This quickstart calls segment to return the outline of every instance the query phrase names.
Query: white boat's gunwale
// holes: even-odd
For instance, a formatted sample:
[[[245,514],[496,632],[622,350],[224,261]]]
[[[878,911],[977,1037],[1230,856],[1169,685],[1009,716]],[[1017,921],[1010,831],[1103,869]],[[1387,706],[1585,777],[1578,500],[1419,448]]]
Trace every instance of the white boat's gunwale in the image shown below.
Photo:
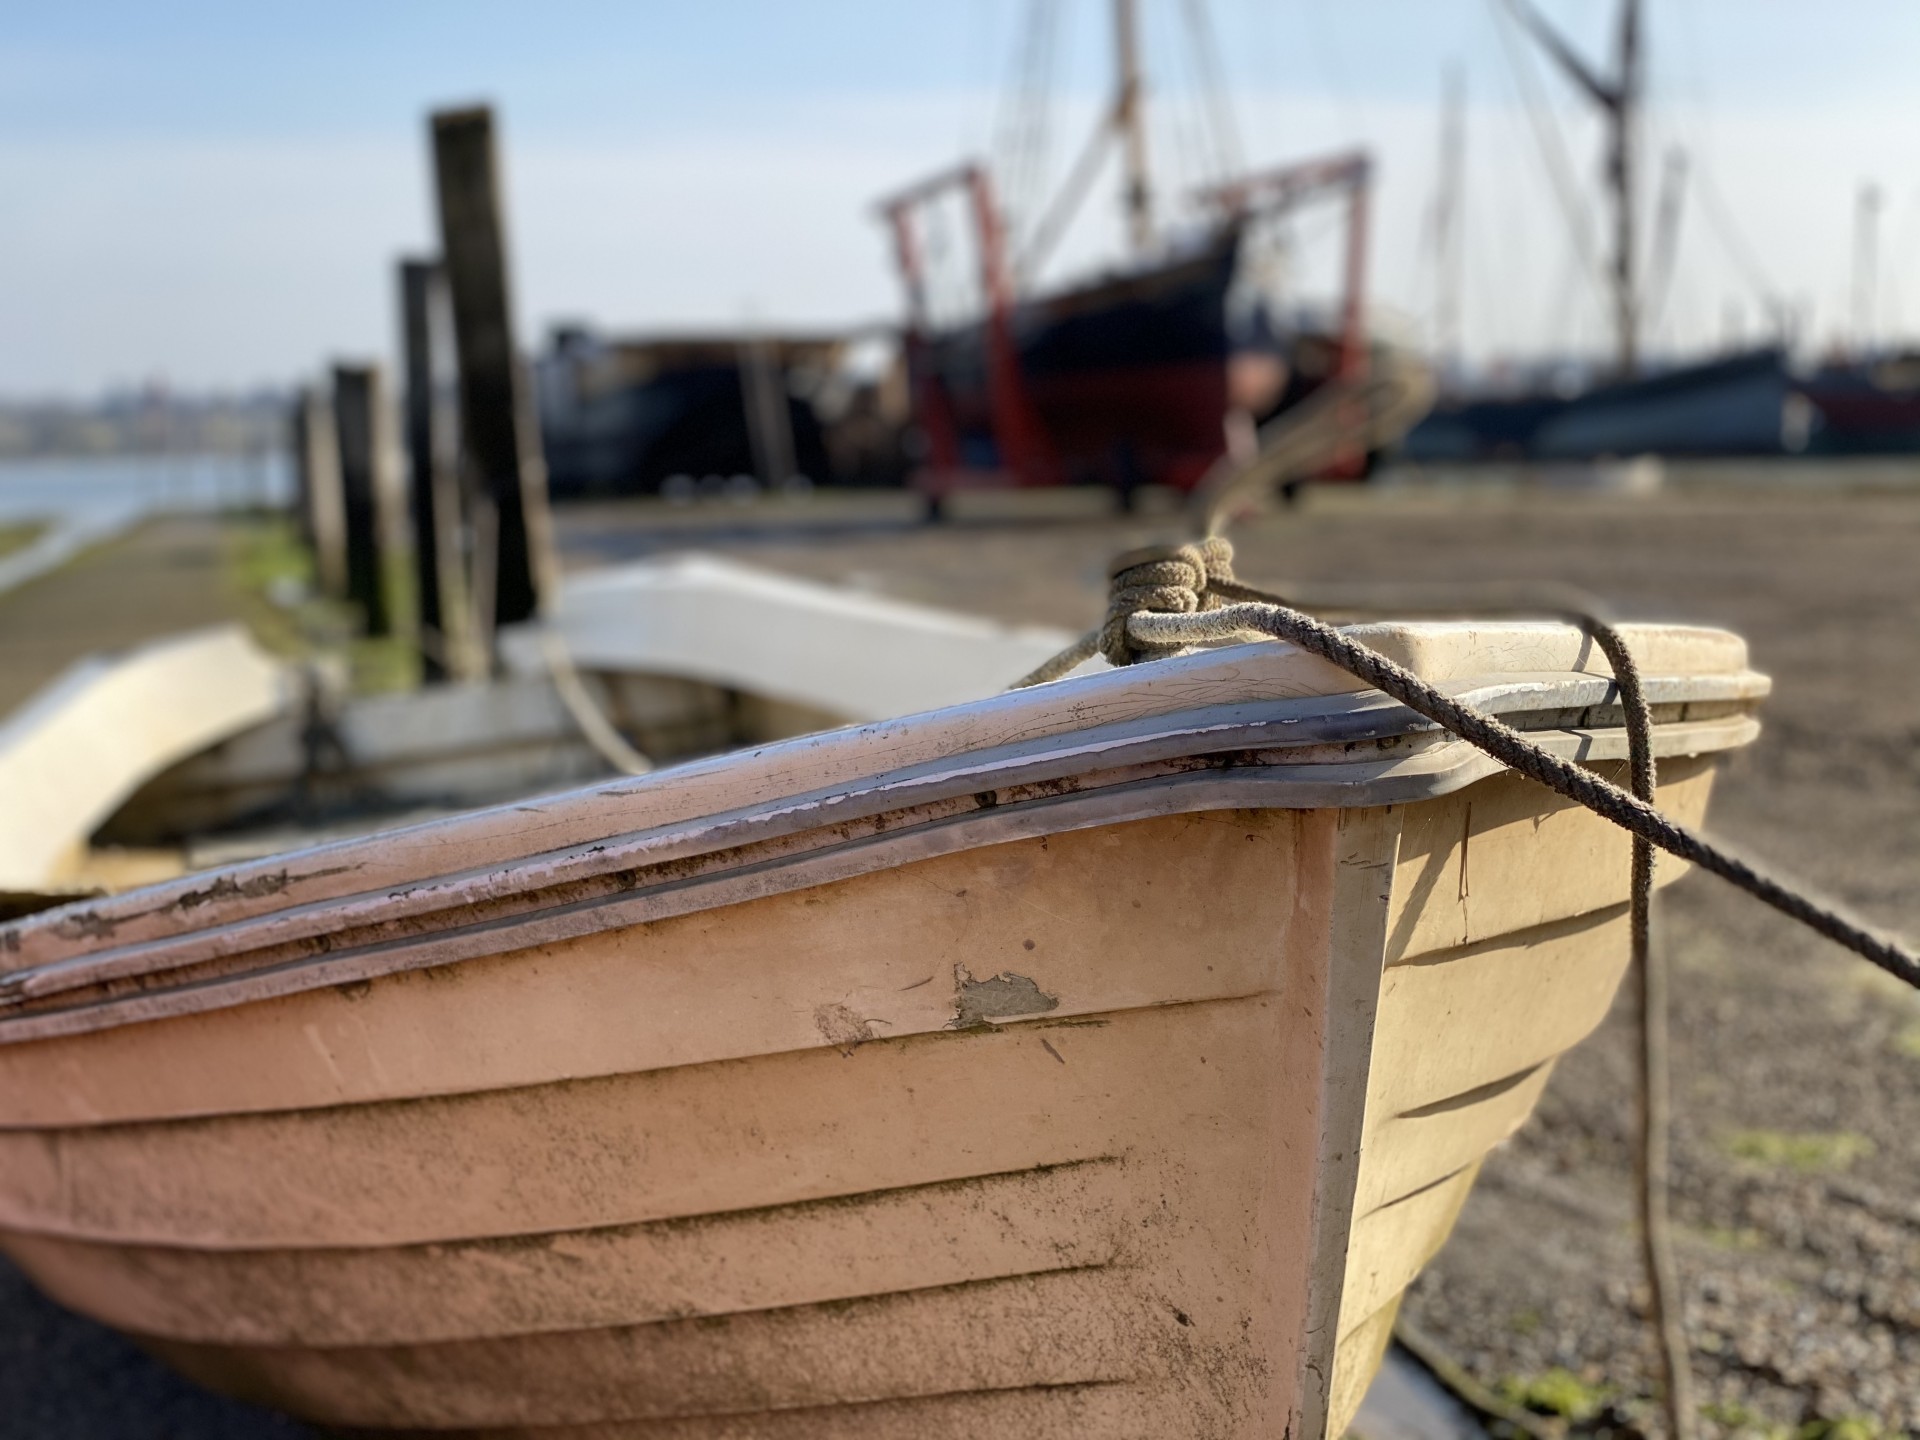
[[[1223,705],[1119,722],[959,755],[711,816],[605,836],[499,864],[428,876],[363,892],[267,908],[297,880],[335,873],[322,863],[294,878],[295,863],[323,861],[340,847],[364,845],[364,837],[201,874],[202,889],[164,903],[168,887],[132,893],[122,901],[155,900],[140,915],[171,908],[177,929],[154,938],[103,945],[129,907],[81,903],[38,915],[17,930],[71,932],[73,954],[0,974],[0,1009],[53,994],[366,925],[393,923],[716,852],[817,827],[867,821],[890,810],[1149,763],[1252,749],[1297,749],[1294,763],[1310,763],[1312,748],[1337,747],[1321,763],[1346,761],[1338,747],[1436,736],[1435,726],[1377,692]],[[1618,707],[1612,684],[1599,676],[1516,677],[1462,691],[1462,698],[1523,728],[1588,728]],[[1646,682],[1650,698],[1660,708],[1750,703],[1764,688],[1764,679],[1750,673],[1701,677],[1657,677]],[[224,887],[231,894],[259,888],[264,911],[212,925],[195,925],[196,898]]]
[[[214,975],[186,975],[167,988],[155,986],[0,1016],[0,1044],[63,1036],[265,1000],[329,985],[358,984],[392,974],[482,958],[828,884],[877,870],[1009,841],[1200,810],[1360,808],[1414,803],[1450,793],[1504,768],[1466,743],[1427,734],[1363,762],[1322,758],[1299,763],[1294,749],[1213,752],[1081,777],[1079,788],[1061,795],[1030,779],[1006,787],[986,786],[873,816],[892,823],[855,839],[834,836],[853,816],[835,816],[832,824],[757,837],[784,852],[757,856],[751,841],[704,853],[720,862],[715,869],[474,923],[446,925],[356,946],[332,943],[323,951],[246,965],[257,949],[180,951],[138,974],[141,981],[222,961],[234,962]],[[1665,756],[1707,753],[1744,746],[1757,732],[1757,721],[1737,716],[1656,726],[1656,752]],[[1566,729],[1533,733],[1542,745],[1565,758],[1591,763],[1625,757],[1623,731]],[[20,999],[41,1002],[100,982],[68,971]],[[454,915],[467,907],[456,904],[435,914]]]

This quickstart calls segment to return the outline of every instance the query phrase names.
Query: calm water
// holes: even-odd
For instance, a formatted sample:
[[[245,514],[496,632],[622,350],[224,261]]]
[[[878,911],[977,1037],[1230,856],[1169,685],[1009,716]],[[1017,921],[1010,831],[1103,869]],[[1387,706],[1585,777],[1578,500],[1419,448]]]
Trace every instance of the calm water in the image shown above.
[[[292,492],[290,457],[277,451],[266,455],[135,456],[0,460],[0,521],[207,511],[285,504]]]

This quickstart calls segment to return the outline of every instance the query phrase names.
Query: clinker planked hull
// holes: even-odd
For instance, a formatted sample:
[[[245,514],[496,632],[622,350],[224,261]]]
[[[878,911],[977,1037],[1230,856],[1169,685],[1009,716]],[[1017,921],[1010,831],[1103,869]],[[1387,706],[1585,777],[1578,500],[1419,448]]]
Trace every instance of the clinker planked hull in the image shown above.
[[[1403,1288],[1444,1239],[1484,1154],[1526,1119],[1556,1058],[1600,1022],[1625,966],[1626,840],[1608,826],[1395,716],[1283,646],[1256,646],[1171,661],[566,797],[529,824],[574,848],[511,856],[498,814],[256,867],[185,909],[165,890],[17,927],[0,990],[0,1245],[54,1297],[132,1334],[194,1378],[341,1429],[554,1437],[1340,1434],[1373,1372]],[[1515,625],[1464,640],[1424,626],[1377,638],[1564,749],[1618,771],[1617,717],[1576,636]],[[1763,684],[1730,637],[1672,630],[1638,637],[1661,722],[1663,809],[1697,822],[1719,752],[1745,741]],[[491,876],[524,900],[474,923],[459,875]],[[587,883],[592,845],[635,847],[609,889]],[[730,848],[664,841],[725,815]],[[835,779],[819,803],[776,781],[796,769]],[[417,887],[452,886],[436,910],[391,873],[407,853]]]

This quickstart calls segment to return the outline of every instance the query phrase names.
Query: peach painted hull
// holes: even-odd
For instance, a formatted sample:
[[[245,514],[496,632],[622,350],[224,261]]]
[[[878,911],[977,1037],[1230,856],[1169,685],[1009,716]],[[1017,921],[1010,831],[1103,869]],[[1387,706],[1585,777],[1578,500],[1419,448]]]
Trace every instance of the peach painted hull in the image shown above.
[[[1529,1115],[1556,1057],[1600,1023],[1626,965],[1626,841],[1511,775],[1446,782],[1430,736],[1206,750],[1190,710],[1103,678],[1079,702],[1069,687],[982,713],[1021,738],[988,753],[898,727],[883,736],[893,770],[872,763],[877,727],[800,743],[813,773],[882,774],[885,785],[834,781],[834,819],[795,826],[775,780],[786,749],[557,801],[537,878],[479,818],[283,861],[207,884],[39,918],[12,932],[0,1042],[0,1246],[56,1299],[130,1333],[196,1380],[336,1428],[498,1437],[1315,1436],[1342,1434],[1380,1358],[1402,1290],[1444,1240],[1483,1156]],[[1757,678],[1723,656],[1711,675],[1674,676],[1661,804],[1697,822],[1718,752],[1749,737]],[[1292,661],[1234,668],[1207,713],[1315,714],[1351,703]],[[749,799],[732,845],[627,864],[596,889],[590,855],[686,824]],[[381,865],[472,883],[433,909]],[[1063,759],[1071,774],[1044,779],[1028,762],[1093,735],[1119,737]],[[1569,727],[1590,756],[1618,754],[1606,727]],[[1569,665],[1559,699],[1594,688]],[[591,805],[655,808],[593,821]]]

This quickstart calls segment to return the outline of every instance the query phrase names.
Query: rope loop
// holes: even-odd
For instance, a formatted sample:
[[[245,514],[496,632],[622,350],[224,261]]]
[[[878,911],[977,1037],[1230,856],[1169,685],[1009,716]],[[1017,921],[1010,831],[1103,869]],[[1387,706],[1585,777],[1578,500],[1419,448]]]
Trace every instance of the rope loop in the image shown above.
[[[1125,666],[1179,650],[1185,642],[1161,643],[1133,632],[1128,625],[1132,616],[1143,613],[1183,615],[1219,607],[1224,601],[1215,586],[1233,583],[1233,546],[1225,538],[1216,536],[1188,544],[1142,548],[1118,557],[1110,572],[1109,607],[1099,633],[1097,648],[1113,666]]]

